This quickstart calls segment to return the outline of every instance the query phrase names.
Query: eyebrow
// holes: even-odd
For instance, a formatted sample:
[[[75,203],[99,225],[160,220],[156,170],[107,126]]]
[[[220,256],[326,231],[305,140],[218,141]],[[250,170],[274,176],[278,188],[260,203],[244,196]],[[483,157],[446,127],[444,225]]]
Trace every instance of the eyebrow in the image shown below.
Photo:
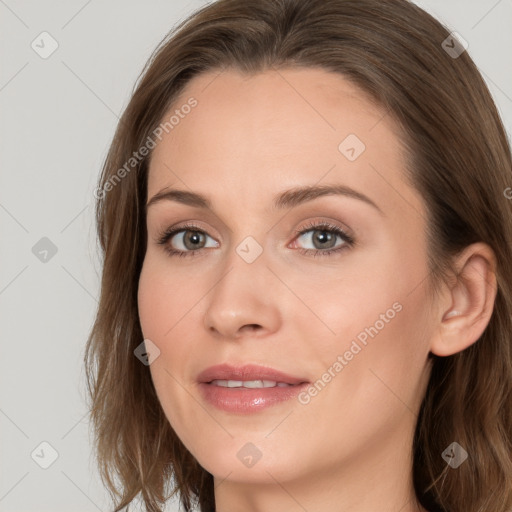
[[[279,209],[292,208],[320,197],[331,195],[340,195],[357,199],[366,203],[374,207],[381,215],[385,215],[377,204],[364,194],[344,185],[313,185],[293,188],[280,193],[274,197],[273,202],[274,209]],[[207,209],[212,209],[212,202],[205,196],[198,193],[181,190],[177,190],[163,189],[152,197],[148,202],[146,206],[146,210],[152,205],[165,200],[177,202],[189,206]]]

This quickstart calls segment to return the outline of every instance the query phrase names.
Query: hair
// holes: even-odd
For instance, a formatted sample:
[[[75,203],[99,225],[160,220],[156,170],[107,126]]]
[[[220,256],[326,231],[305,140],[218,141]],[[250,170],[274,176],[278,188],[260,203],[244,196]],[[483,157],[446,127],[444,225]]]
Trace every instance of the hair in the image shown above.
[[[512,506],[512,226],[511,203],[505,192],[512,183],[511,149],[500,116],[482,76],[466,51],[455,59],[441,45],[451,33],[443,24],[411,2],[402,0],[222,0],[204,6],[173,28],[152,55],[141,74],[119,124],[99,178],[96,208],[96,222],[102,262],[101,292],[96,317],[88,338],[84,358],[95,446],[101,477],[119,511],[140,497],[148,511],[158,512],[169,497],[177,494],[186,512],[198,504],[202,512],[215,510],[213,476],[202,468],[176,435],[164,413],[153,386],[150,371],[134,357],[134,349],[144,340],[138,317],[137,288],[147,243],[145,209],[150,152],[121,176],[121,170],[150,137],[190,80],[201,72],[233,69],[248,74],[288,68],[318,68],[340,74],[385,110],[398,124],[406,163],[404,177],[423,196],[427,210],[428,255],[433,283],[446,279],[453,257],[473,242],[485,242],[496,255],[497,294],[491,318],[479,341],[453,356],[439,357],[431,354],[432,370],[419,413],[411,451],[413,458],[413,481],[417,501],[430,511],[503,512]],[[456,470],[448,466],[441,453],[456,440],[470,455]],[[113,184],[116,174],[123,182]]]

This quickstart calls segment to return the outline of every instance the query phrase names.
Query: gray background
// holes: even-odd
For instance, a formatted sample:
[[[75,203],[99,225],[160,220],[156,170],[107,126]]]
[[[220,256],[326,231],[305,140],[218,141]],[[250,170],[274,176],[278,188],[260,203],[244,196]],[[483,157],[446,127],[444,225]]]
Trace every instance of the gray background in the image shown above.
[[[100,272],[93,221],[93,189],[119,116],[128,101],[134,83],[147,58],[160,40],[176,23],[205,2],[177,0],[123,1],[74,0],[69,2],[0,0],[1,65],[0,70],[0,149],[1,161],[0,216],[2,240],[0,247],[0,305],[1,309],[0,406],[1,451],[0,474],[0,511],[83,511],[108,510],[108,499],[96,473],[84,401],[85,389],[82,361],[84,346],[97,304]],[[512,0],[451,1],[428,0],[416,2],[450,26],[470,44],[468,49],[489,85],[509,133],[512,127],[512,64],[509,57],[512,46]],[[45,60],[30,46],[34,40],[40,51],[51,49],[51,41],[38,36],[46,30],[59,45],[56,51]],[[39,466],[52,462],[52,450],[40,442],[48,442],[59,455],[46,470]],[[179,510],[171,503],[168,510]]]

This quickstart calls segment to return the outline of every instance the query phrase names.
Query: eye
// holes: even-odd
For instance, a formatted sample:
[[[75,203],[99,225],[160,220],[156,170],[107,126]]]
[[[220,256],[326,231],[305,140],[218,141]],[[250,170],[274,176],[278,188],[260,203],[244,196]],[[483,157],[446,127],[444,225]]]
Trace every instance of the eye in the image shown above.
[[[308,243],[313,244],[313,248],[299,248],[299,252],[304,255],[325,256],[341,251],[353,246],[355,243],[354,239],[341,228],[327,222],[322,222],[318,223],[311,223],[296,232],[298,235],[296,239]],[[207,238],[211,238],[206,232],[199,227],[193,224],[186,224],[180,226],[167,229],[158,237],[157,242],[159,245],[163,245],[167,253],[171,256],[188,257],[192,257],[200,253],[202,249],[220,246],[214,239],[210,239],[214,242],[207,246],[205,242]]]
[[[192,256],[202,249],[210,247],[219,247],[216,241],[209,245],[205,245],[206,238],[212,238],[197,226],[193,224],[187,224],[165,230],[158,238],[157,243],[164,246],[165,250],[172,256],[176,255],[181,256]]]
[[[299,249],[301,253],[307,255],[312,254],[315,256],[325,256],[338,252],[354,245],[354,239],[338,226],[325,222],[312,223],[297,231],[298,235],[297,239],[313,245],[312,248]]]

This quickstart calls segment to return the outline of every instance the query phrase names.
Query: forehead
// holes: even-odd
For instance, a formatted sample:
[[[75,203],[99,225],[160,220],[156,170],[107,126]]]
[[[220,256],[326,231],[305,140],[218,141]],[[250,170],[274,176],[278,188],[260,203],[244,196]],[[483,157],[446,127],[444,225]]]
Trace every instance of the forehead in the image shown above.
[[[191,80],[174,103],[164,120],[172,113],[182,108],[190,97],[197,99],[197,105],[188,116],[183,116],[178,125],[174,126],[168,138],[171,145],[174,139],[175,145],[187,143],[192,135],[206,144],[215,137],[215,145],[220,149],[243,150],[246,155],[252,148],[252,153],[263,154],[270,151],[275,156],[279,148],[300,150],[299,146],[315,146],[321,141],[328,143],[335,142],[349,132],[368,139],[371,131],[386,114],[382,107],[376,105],[365,93],[339,74],[316,68],[293,68],[280,70],[272,70],[249,75],[233,69],[203,73]],[[397,131],[389,115],[384,127],[390,132]],[[234,147],[233,142],[240,144]]]
[[[206,195],[217,193],[220,200],[232,197],[232,191],[236,190],[240,198],[250,202],[269,200],[277,191],[287,187],[320,183],[324,181],[341,183],[379,197],[385,187],[403,188],[403,152],[398,136],[398,127],[386,111],[368,98],[365,93],[339,74],[316,68],[268,70],[251,76],[232,69],[200,74],[190,81],[163,118],[163,123],[174,113],[179,115],[179,122],[162,137],[153,152],[148,182],[148,197],[165,187],[191,188]],[[194,108],[182,108],[191,98],[198,102]],[[403,195],[414,195],[414,191],[402,190]],[[414,202],[419,198],[409,197]]]

